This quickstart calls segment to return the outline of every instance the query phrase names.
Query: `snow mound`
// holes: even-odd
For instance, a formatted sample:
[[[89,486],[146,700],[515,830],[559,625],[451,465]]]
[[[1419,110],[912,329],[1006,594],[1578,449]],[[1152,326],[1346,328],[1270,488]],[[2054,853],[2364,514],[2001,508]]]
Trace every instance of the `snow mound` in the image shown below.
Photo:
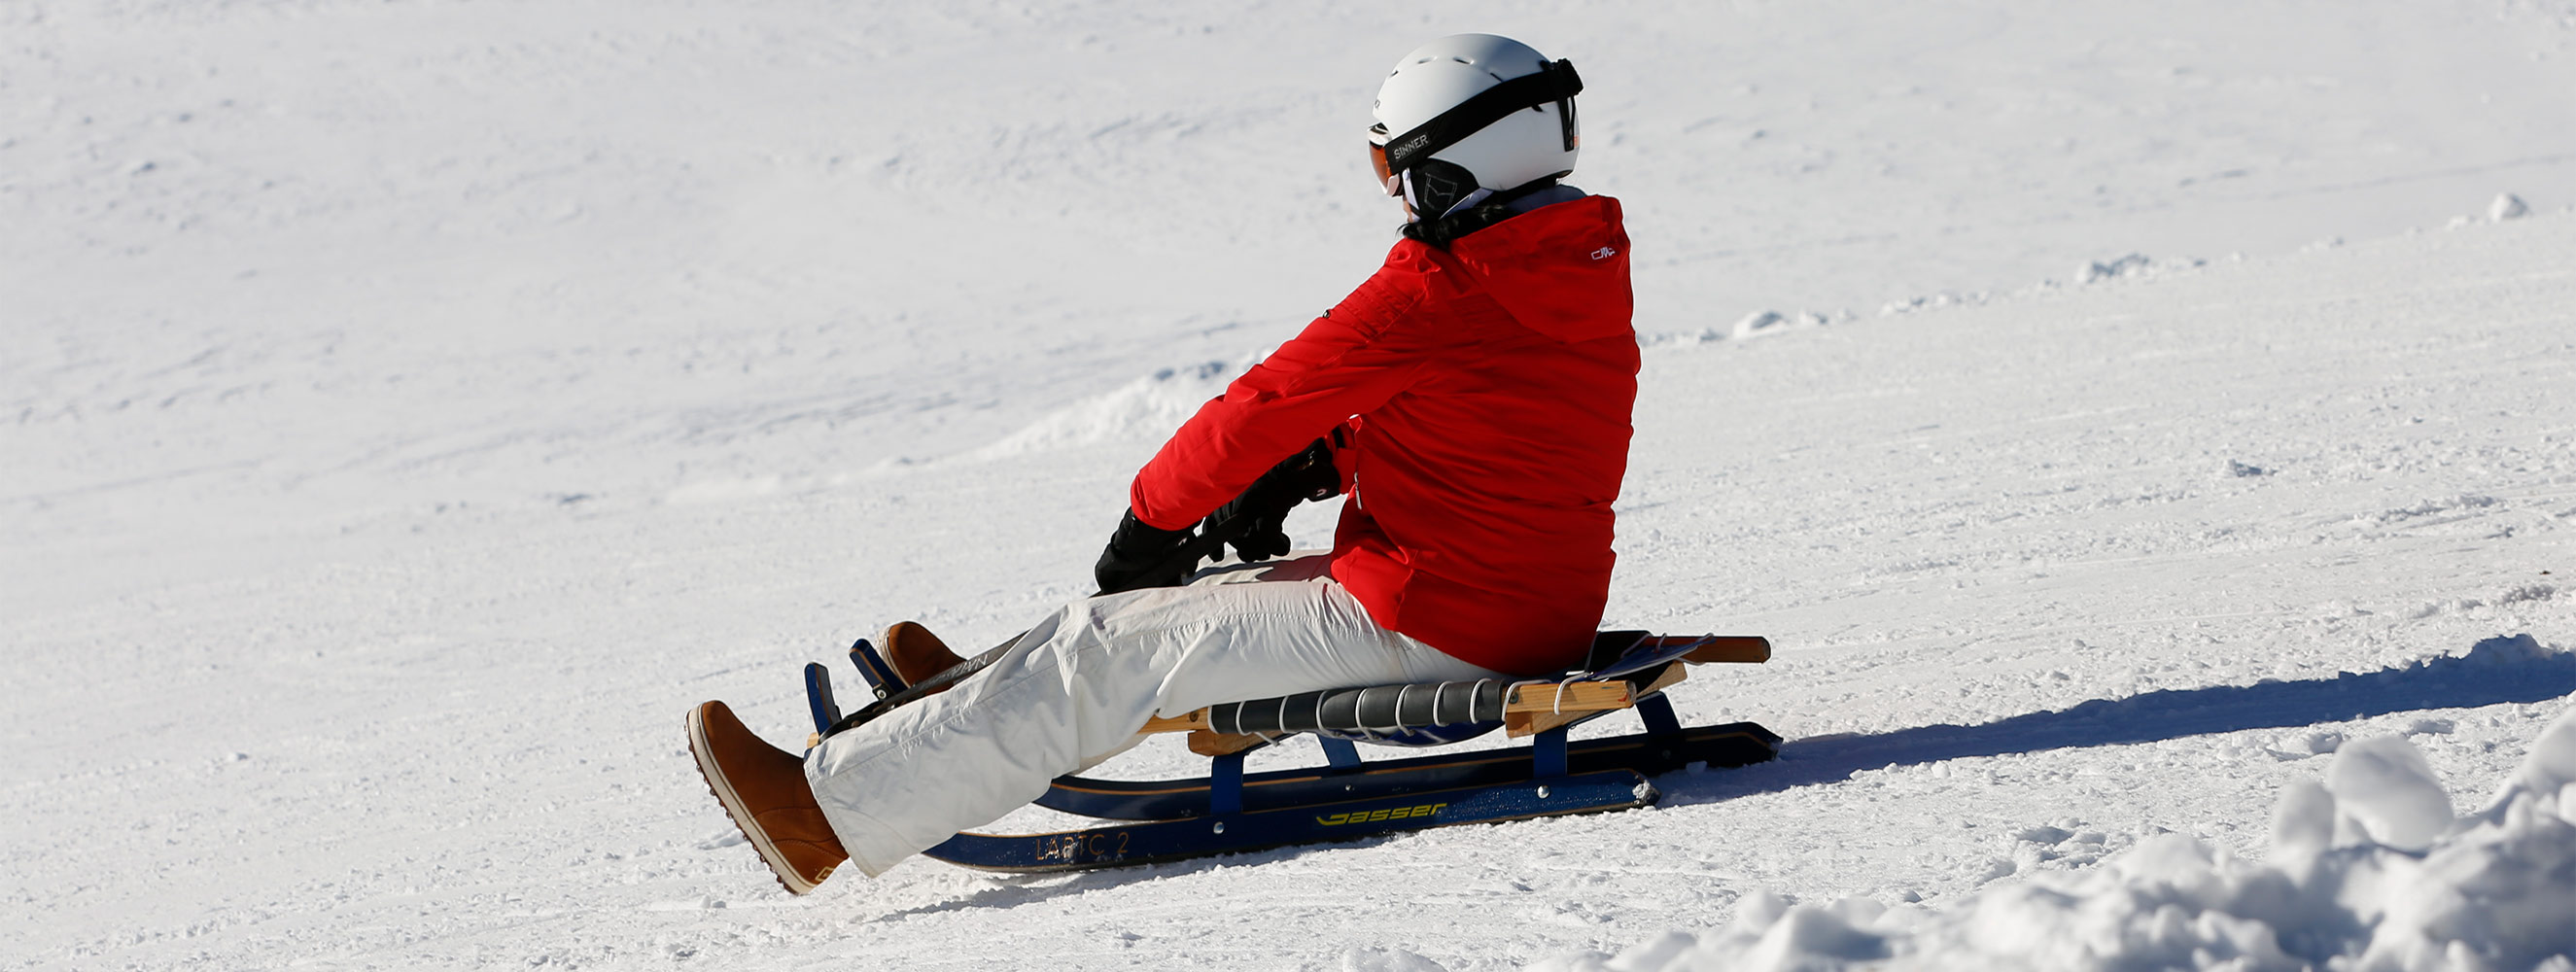
[[[1448,972],[1444,966],[1426,957],[1401,949],[1354,948],[1345,950],[1341,957],[1340,969],[1344,972]]]
[[[1695,330],[1639,336],[1641,349],[1695,346],[1727,340],[1744,340],[1823,326],[1852,319],[1848,311],[1831,314],[1809,311],[1786,313],[1768,309],[1763,309],[1746,314],[1727,327],[1708,326]]]
[[[1533,969],[1673,972],[1863,968],[2114,970],[2151,968],[2322,969],[2344,972],[2576,972],[2576,739],[2576,708],[2547,725],[2491,808],[2460,818],[2420,752],[2402,736],[2369,737],[2340,746],[2321,783],[2298,783],[2282,795],[2274,815],[2269,861],[2249,862],[2180,834],[2151,838],[2093,869],[1990,888],[1943,912],[1851,898],[1824,905],[1793,904],[1763,892],[1746,897],[1729,928],[1698,935],[1672,930],[1615,956],[1588,953],[1541,962]]]
[[[1736,322],[1730,330],[1730,335],[1738,340],[1782,332],[1795,327],[1814,327],[1826,325],[1830,321],[1825,315],[1813,313],[1800,313],[1792,315],[1765,309],[1747,315]]]
[[[2454,822],[2450,798],[2419,751],[2400,736],[2384,736],[2365,739],[2340,747],[2326,774],[2325,788],[2335,799],[2323,806],[2339,807],[2350,820],[2371,840],[2385,847],[2408,851],[2425,851]]]
[[[2050,279],[2004,292],[1972,291],[1964,293],[1949,291],[1885,302],[1878,309],[1879,316],[1888,317],[1956,307],[1981,307],[2003,300],[2020,299],[2063,291],[2069,286],[2080,287],[2114,281],[2150,278],[2198,269],[2207,265],[2207,261],[2191,257],[2158,259],[2139,253],[2131,252],[2107,261],[2084,261],[2072,270],[2071,283]]]
[[[1921,296],[1884,303],[1879,310],[1880,316],[1891,316],[1952,307],[1969,307],[1985,305],[1993,299],[1993,295],[1981,291],[1962,294],[1944,291],[1928,296]]]
[[[2077,267],[2073,275],[2077,285],[2088,285],[2107,281],[2148,277],[2200,268],[2205,262],[2195,258],[2159,260],[2134,252],[2106,262],[2089,261]]]
[[[2424,500],[2410,506],[2355,516],[2352,522],[2361,528],[2378,528],[2404,524],[2437,523],[2448,522],[2456,517],[2443,514],[2464,514],[2470,511],[2483,510],[2499,506],[2503,501],[2491,496],[2472,494],[2458,494],[2453,496]]]
[[[1160,369],[1111,391],[1061,408],[1009,435],[959,457],[968,461],[985,461],[1039,453],[1063,451],[1104,442],[1163,438],[1179,427],[1207,401],[1223,393],[1230,381],[1267,355],[1257,353],[1239,362],[1213,361],[1187,366]]]
[[[2147,273],[2153,262],[2143,254],[2131,253],[2107,262],[2088,262],[2075,269],[2075,278],[2079,283],[2088,284],[2131,276],[2142,276]]]

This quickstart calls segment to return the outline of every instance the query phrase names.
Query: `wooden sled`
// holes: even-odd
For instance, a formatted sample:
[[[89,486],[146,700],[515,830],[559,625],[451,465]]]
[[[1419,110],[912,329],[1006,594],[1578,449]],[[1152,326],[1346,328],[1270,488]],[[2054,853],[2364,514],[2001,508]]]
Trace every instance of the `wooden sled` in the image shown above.
[[[1767,761],[1776,755],[1780,737],[1751,722],[1682,728],[1664,694],[1693,664],[1766,662],[1771,646],[1760,636],[1656,636],[1642,631],[1600,632],[1583,668],[1546,679],[1444,683],[1337,690],[1220,705],[1147,723],[1144,733],[1187,733],[1191,750],[1212,759],[1208,777],[1168,781],[1111,781],[1068,775],[1055,779],[1038,806],[1119,823],[1029,836],[961,833],[924,853],[962,866],[1007,872],[1050,872],[1144,863],[1299,844],[1345,841],[1426,828],[1627,809],[1654,804],[1661,796],[1650,777],[1694,765],[1732,767]],[[1242,768],[1248,752],[1300,734],[1315,734],[1327,757],[1326,766],[1248,774]],[[1527,743],[1512,747],[1374,761],[1361,760],[1355,742],[1426,748],[1463,741],[1498,729]],[[812,741],[846,726],[823,665],[808,664],[805,683],[817,732]],[[864,639],[850,653],[882,705],[906,688]],[[1618,710],[1636,713],[1643,732],[1570,742],[1569,729]]]

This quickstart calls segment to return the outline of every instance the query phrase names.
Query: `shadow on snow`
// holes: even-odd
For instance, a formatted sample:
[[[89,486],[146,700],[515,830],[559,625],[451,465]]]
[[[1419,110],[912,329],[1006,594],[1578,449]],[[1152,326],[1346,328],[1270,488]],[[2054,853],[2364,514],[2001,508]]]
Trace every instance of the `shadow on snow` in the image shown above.
[[[1967,758],[2158,741],[2249,730],[2300,727],[2410,711],[2540,702],[2576,692],[2576,654],[2546,649],[2527,634],[2481,640],[2464,655],[2437,657],[2368,673],[2345,672],[2333,678],[2152,692],[2127,698],[2090,700],[2064,710],[2026,714],[1972,726],[1931,725],[1871,734],[1840,734],[1787,741],[1777,761],[1747,768],[1697,775],[1669,774],[1659,780],[1668,807],[1710,802],[1844,780],[1862,771]]]

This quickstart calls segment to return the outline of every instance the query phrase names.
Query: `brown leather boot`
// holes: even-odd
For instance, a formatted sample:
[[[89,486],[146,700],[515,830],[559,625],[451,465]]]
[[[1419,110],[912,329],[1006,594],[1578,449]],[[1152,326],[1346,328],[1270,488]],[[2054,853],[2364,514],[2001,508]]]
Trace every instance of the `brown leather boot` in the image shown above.
[[[690,711],[686,720],[690,749],[706,783],[736,825],[789,892],[802,895],[811,891],[848,857],[822,813],[803,772],[801,758],[770,745],[755,735],[720,701],[709,701]]]
[[[917,622],[901,621],[888,627],[878,643],[882,648],[887,662],[907,685],[916,685],[963,662],[934,634]]]

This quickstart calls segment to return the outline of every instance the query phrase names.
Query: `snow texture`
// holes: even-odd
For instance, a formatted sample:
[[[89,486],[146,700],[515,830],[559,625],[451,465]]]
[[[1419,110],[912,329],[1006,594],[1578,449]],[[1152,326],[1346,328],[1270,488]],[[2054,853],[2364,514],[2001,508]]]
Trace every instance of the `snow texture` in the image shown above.
[[[0,920],[0,969],[1353,969],[2290,968],[2574,971],[2576,599],[2576,7],[2563,0],[2309,0],[2046,5],[2028,0],[1254,5],[533,0],[506,3],[0,2]],[[1204,396],[1358,283],[1395,237],[1360,148],[1370,93],[1394,57],[1432,35],[1471,28],[1521,35],[1584,71],[1582,187],[1620,196],[1630,217],[1644,361],[1608,626],[1770,635],[1772,663],[1700,669],[1672,695],[1686,722],[1760,721],[1789,739],[1777,763],[1664,775],[1658,807],[1074,875],[996,878],[923,861],[784,897],[708,798],[681,746],[684,708],[717,697],[782,744],[807,732],[795,671],[904,616],[982,646],[1081,594],[1135,469]],[[1101,767],[1128,779],[1204,772],[1168,738]],[[1290,520],[1300,544],[1328,542],[1330,503]],[[1318,761],[1303,742],[1255,755],[1255,771]],[[1030,832],[1067,822],[1032,809],[995,825]]]
[[[2293,783],[2275,811],[2269,860],[2255,863],[2181,834],[2156,836],[2088,870],[1999,886],[1948,909],[1893,907],[1863,898],[1810,906],[1765,896],[1740,905],[1732,927],[1701,936],[1672,931],[1610,957],[1592,953],[1539,963],[1531,969],[1661,972],[1867,968],[2108,970],[2145,968],[2330,969],[2363,972],[2466,972],[2489,969],[2565,969],[2576,950],[2576,809],[2564,770],[2576,762],[2576,711],[2568,711],[2542,732],[2516,776],[2488,810],[2454,820],[2448,796],[2419,751],[2400,736],[2373,737],[2342,749],[2326,770],[2326,784]],[[2052,828],[2017,837],[2059,844],[2074,836]]]

